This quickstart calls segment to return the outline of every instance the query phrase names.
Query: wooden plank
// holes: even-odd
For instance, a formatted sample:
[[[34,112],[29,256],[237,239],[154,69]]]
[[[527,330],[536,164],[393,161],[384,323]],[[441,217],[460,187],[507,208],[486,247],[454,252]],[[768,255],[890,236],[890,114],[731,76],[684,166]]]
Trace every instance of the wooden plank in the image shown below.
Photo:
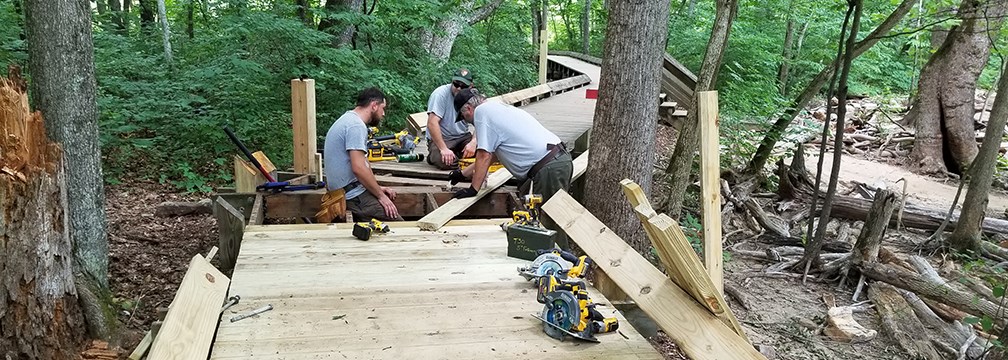
[[[265,217],[265,205],[264,196],[261,194],[257,194],[253,202],[251,209],[250,215],[248,219],[248,224],[255,225],[262,225]]]
[[[659,326],[672,339],[694,360],[765,359],[761,354],[684,291],[566,193],[558,192],[543,207],[544,211],[561,226],[571,239],[637,303]]]
[[[233,207],[222,198],[218,197],[215,201],[213,210],[215,218],[217,219],[219,238],[218,245],[220,257],[218,261],[221,270],[225,272],[229,272],[234,268],[236,260],[238,256],[241,242],[244,232],[245,222],[243,216]],[[261,195],[257,195],[257,202],[261,202]],[[255,216],[255,210],[252,215]]]
[[[462,199],[453,199],[442,205],[436,210],[426,215],[418,221],[418,225],[421,229],[431,231],[437,230],[450,220],[464,211],[479,200],[499,187],[511,178],[511,173],[503,168],[490,174],[487,179],[487,184],[473,197]]]
[[[443,190],[453,187],[447,180],[413,178],[390,175],[376,175],[375,177],[379,184],[383,186],[429,186],[437,188],[439,190]],[[456,184],[455,187],[465,187],[469,186],[469,182]]]
[[[256,187],[266,181],[265,177],[250,163],[237,155],[234,155],[234,169],[235,191],[239,193],[254,193]]]
[[[314,79],[291,79],[291,104],[293,124],[294,159],[294,171],[301,173],[317,173],[317,163],[315,157],[317,149],[316,110],[315,83]]]
[[[673,101],[666,101],[662,103],[658,106],[662,109],[675,109],[677,105],[677,102]]]
[[[151,348],[149,359],[204,359],[208,357],[211,343],[215,332],[221,306],[226,296],[230,280],[198,253],[192,259],[187,272],[173,300],[163,324]]]
[[[720,181],[718,95],[717,91],[704,91],[698,93],[698,112],[700,127],[701,185],[701,196],[703,237],[704,263],[717,291],[723,296],[723,256],[721,214]]]
[[[134,350],[128,357],[128,359],[133,360],[138,360],[142,359],[149,349],[153,341],[152,331],[148,330],[145,335],[137,346]]]
[[[434,194],[427,193],[429,194],[425,194],[425,211],[428,213],[435,211],[439,206],[439,205],[436,199],[433,195]]]
[[[277,169],[270,159],[266,156],[264,152],[260,151],[252,152],[253,157],[262,165],[266,172],[274,175]],[[276,178],[276,176],[273,177]]]
[[[589,157],[589,151],[585,150],[583,153],[573,160],[573,165],[572,182],[577,179],[584,174],[587,168]]]
[[[324,172],[323,158],[321,153],[314,153],[314,162],[316,171],[314,173],[316,176],[316,181],[325,181]]]
[[[549,39],[548,37],[549,31],[545,27],[540,31],[539,58],[539,67],[538,76],[539,84],[545,84],[547,81],[547,75],[546,77],[547,69],[548,43]]]
[[[624,193],[643,225],[646,233],[657,251],[669,277],[697,301],[722,320],[728,326],[748,342],[750,341],[723,296],[715,287],[688,240],[682,232],[678,222],[664,214],[656,214],[639,185],[627,178],[620,182]]]

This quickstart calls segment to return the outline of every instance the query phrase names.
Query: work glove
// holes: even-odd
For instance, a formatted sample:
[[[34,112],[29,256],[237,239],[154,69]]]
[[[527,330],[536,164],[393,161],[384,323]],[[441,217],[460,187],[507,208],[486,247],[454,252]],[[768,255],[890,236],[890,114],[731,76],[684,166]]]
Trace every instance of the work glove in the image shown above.
[[[472,187],[467,187],[469,188],[462,189],[455,192],[453,198],[456,199],[461,199],[466,198],[473,197],[477,195],[478,191]]]
[[[467,180],[460,170],[454,170],[449,173],[449,176],[450,184],[454,186],[455,185],[460,182]]]

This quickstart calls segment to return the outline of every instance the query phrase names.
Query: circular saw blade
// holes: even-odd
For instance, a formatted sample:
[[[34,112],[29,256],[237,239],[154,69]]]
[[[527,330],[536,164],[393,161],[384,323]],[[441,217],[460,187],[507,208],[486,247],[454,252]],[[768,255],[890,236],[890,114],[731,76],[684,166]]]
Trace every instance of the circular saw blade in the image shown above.
[[[569,291],[556,291],[547,295],[547,300],[541,316],[544,321],[550,324],[543,324],[544,332],[551,337],[562,340],[576,322],[579,322],[581,317],[580,310],[577,299]]]

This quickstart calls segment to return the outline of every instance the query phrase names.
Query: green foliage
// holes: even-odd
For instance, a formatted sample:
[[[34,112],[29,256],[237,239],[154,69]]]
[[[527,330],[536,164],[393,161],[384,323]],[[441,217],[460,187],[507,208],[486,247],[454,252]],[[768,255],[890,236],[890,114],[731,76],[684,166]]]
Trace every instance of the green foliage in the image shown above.
[[[527,87],[535,81],[535,51],[523,34],[512,31],[525,23],[526,8],[509,1],[499,7],[495,16],[474,26],[467,26],[456,41],[452,58],[443,64],[429,57],[418,44],[419,33],[457,8],[456,0],[428,1],[384,2],[369,14],[313,8],[315,16],[337,21],[337,25],[321,32],[296,18],[293,3],[250,3],[243,1],[200,3],[173,1],[167,3],[174,63],[165,63],[159,26],[141,27],[138,6],[127,17],[131,25],[128,31],[118,31],[103,17],[95,16],[94,36],[100,132],[106,180],[114,183],[129,177],[146,177],[190,191],[208,191],[231,180],[233,154],[238,153],[221,128],[228,124],[251,150],[263,150],[280,169],[290,167],[292,160],[292,133],[290,119],[290,80],[303,75],[315,79],[319,149],[330,125],[352,106],[358,91],[371,85],[382,88],[389,100],[383,130],[401,130],[408,114],[424,110],[430,90],[446,82],[454,69],[465,66],[474,72],[477,87],[492,95]],[[19,37],[18,17],[10,2],[0,2],[0,62],[26,64],[26,45]],[[333,35],[349,23],[358,26],[353,47],[335,47]],[[188,6],[196,6],[192,39],[186,34]]]

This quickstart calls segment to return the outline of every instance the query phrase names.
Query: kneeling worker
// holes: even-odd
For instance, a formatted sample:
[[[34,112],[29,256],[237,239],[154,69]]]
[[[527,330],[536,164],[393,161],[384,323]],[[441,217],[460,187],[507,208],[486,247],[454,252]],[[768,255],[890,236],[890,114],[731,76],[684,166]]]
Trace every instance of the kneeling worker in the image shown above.
[[[548,201],[556,192],[569,190],[573,169],[572,158],[559,137],[545,128],[530,113],[510,105],[486,102],[483,96],[473,89],[463,89],[454,97],[454,108],[459,111],[459,117],[475,126],[477,139],[476,163],[460,171],[456,170],[451,173],[451,182],[455,184],[468,178],[472,178],[472,187],[457,191],[454,198],[474,197],[485,182],[490,164],[497,160],[516,178],[526,183],[521,188],[528,189],[530,180],[533,193],[542,195],[544,201]],[[556,245],[569,250],[566,234],[548,217],[544,214],[540,220],[544,226],[557,231]]]
[[[324,167],[329,192],[323,198],[322,208],[317,217],[318,222],[330,222],[336,219],[345,217],[345,210],[350,210],[356,222],[365,222],[375,218],[385,221],[394,220],[403,220],[393,202],[396,194],[392,189],[379,186],[367,159],[368,127],[377,127],[384,117],[386,104],[383,92],[374,87],[365,89],[358,95],[355,108],[343,114],[331,127],[326,134],[324,150]]]
[[[460,69],[454,75],[450,84],[443,85],[435,89],[429,97],[427,109],[428,118],[427,127],[427,141],[429,153],[427,159],[428,163],[444,170],[457,168],[458,159],[472,157],[476,150],[476,141],[470,133],[467,124],[457,119],[457,111],[453,109],[453,98],[461,90],[471,88],[473,83],[473,74],[466,69]]]

